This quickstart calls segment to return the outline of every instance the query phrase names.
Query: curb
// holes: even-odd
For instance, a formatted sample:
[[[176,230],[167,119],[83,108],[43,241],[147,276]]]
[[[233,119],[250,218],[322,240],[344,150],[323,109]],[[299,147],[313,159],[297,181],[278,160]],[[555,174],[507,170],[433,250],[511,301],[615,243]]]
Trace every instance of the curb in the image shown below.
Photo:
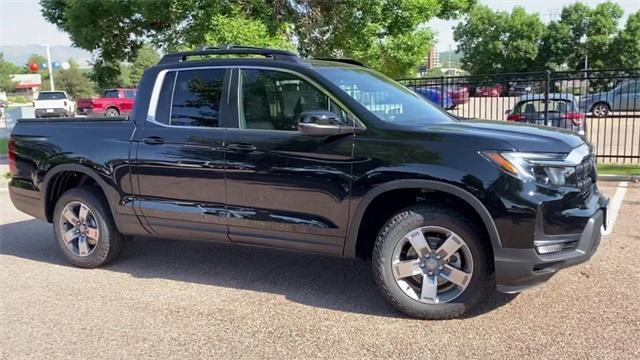
[[[623,181],[636,182],[640,182],[640,176],[636,175],[608,175],[604,174],[602,175],[598,175],[597,181]]]

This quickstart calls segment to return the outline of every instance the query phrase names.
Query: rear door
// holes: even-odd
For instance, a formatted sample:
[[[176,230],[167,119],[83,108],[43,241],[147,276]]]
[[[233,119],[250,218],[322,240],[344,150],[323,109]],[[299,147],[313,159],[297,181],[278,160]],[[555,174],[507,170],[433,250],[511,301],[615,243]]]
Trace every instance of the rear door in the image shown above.
[[[231,101],[237,107],[233,113],[236,129],[229,129],[226,139],[227,208],[229,212],[229,235],[232,241],[238,242],[335,254],[342,254],[343,247],[348,221],[348,195],[350,191],[354,134],[329,137],[317,137],[305,136],[296,129],[301,112],[319,110],[328,110],[338,114],[346,124],[351,122],[349,115],[315,84],[295,73],[273,69],[248,69],[234,70],[234,83],[238,83],[237,99]]]
[[[158,236],[178,238],[228,241],[224,210],[226,201],[224,171],[224,148],[227,116],[228,92],[226,85],[228,73],[224,68],[200,68],[163,71],[156,81],[157,98],[152,100],[147,120],[141,130],[136,132],[137,151],[132,169],[137,195],[136,204],[151,231]]]

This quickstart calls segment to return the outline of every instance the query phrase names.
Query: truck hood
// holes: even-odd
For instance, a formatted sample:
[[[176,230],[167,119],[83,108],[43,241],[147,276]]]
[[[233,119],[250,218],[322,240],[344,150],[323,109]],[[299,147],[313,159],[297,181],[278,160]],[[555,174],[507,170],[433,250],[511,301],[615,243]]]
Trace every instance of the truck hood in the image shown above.
[[[526,152],[549,152],[568,153],[573,149],[585,143],[584,139],[578,135],[566,130],[550,127],[530,125],[503,121],[479,120],[466,120],[462,121],[444,124],[436,124],[431,130],[437,129],[442,131],[466,134],[493,140],[497,143],[501,141],[508,143],[516,150]]]

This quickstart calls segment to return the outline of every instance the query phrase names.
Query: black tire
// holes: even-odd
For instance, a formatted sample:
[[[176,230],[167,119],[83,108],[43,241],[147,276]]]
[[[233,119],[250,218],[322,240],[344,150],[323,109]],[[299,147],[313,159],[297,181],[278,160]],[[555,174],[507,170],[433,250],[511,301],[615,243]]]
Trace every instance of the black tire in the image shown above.
[[[115,259],[121,251],[124,244],[124,237],[117,229],[113,220],[109,207],[101,193],[99,188],[95,187],[85,186],[71,189],[65,192],[59,199],[56,204],[53,215],[54,232],[58,245],[66,259],[72,264],[78,267],[85,268],[96,268],[107,264]],[[98,241],[93,252],[87,256],[79,256],[75,254],[66,246],[62,236],[61,221],[62,212],[66,205],[73,202],[80,202],[86,205],[93,214],[96,221],[99,232]]]
[[[378,286],[387,300],[403,313],[416,318],[437,320],[457,317],[469,311],[483,299],[490,289],[492,271],[490,264],[489,252],[478,228],[462,214],[444,206],[428,205],[415,205],[404,209],[388,220],[378,235],[373,251],[372,262],[374,277]],[[465,290],[452,300],[446,303],[430,304],[424,303],[410,297],[402,290],[394,278],[392,266],[392,258],[394,249],[405,235],[410,231],[424,226],[437,226],[451,230],[462,238],[470,250],[473,261],[473,273]]]
[[[116,117],[120,115],[120,113],[118,109],[116,108],[110,107],[112,108],[108,108],[105,113],[105,116],[110,117]]]

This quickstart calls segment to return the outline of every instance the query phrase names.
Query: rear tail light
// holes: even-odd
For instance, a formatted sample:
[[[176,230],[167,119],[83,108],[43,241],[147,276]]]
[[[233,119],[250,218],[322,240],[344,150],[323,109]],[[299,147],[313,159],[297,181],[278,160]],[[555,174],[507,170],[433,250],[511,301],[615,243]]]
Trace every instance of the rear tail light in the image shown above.
[[[584,114],[577,112],[569,112],[560,116],[562,119],[571,120],[575,126],[581,126],[585,117]]]
[[[8,159],[8,164],[9,170],[12,176],[16,174],[16,162],[15,143],[15,139],[11,136],[8,141],[7,151]]]
[[[526,120],[526,118],[524,114],[510,114],[507,118],[508,121],[512,121],[521,122]]]
[[[32,101],[32,105],[35,109],[35,105],[36,107],[35,101]]]
[[[65,107],[67,106],[67,102],[66,99],[63,103]]]

